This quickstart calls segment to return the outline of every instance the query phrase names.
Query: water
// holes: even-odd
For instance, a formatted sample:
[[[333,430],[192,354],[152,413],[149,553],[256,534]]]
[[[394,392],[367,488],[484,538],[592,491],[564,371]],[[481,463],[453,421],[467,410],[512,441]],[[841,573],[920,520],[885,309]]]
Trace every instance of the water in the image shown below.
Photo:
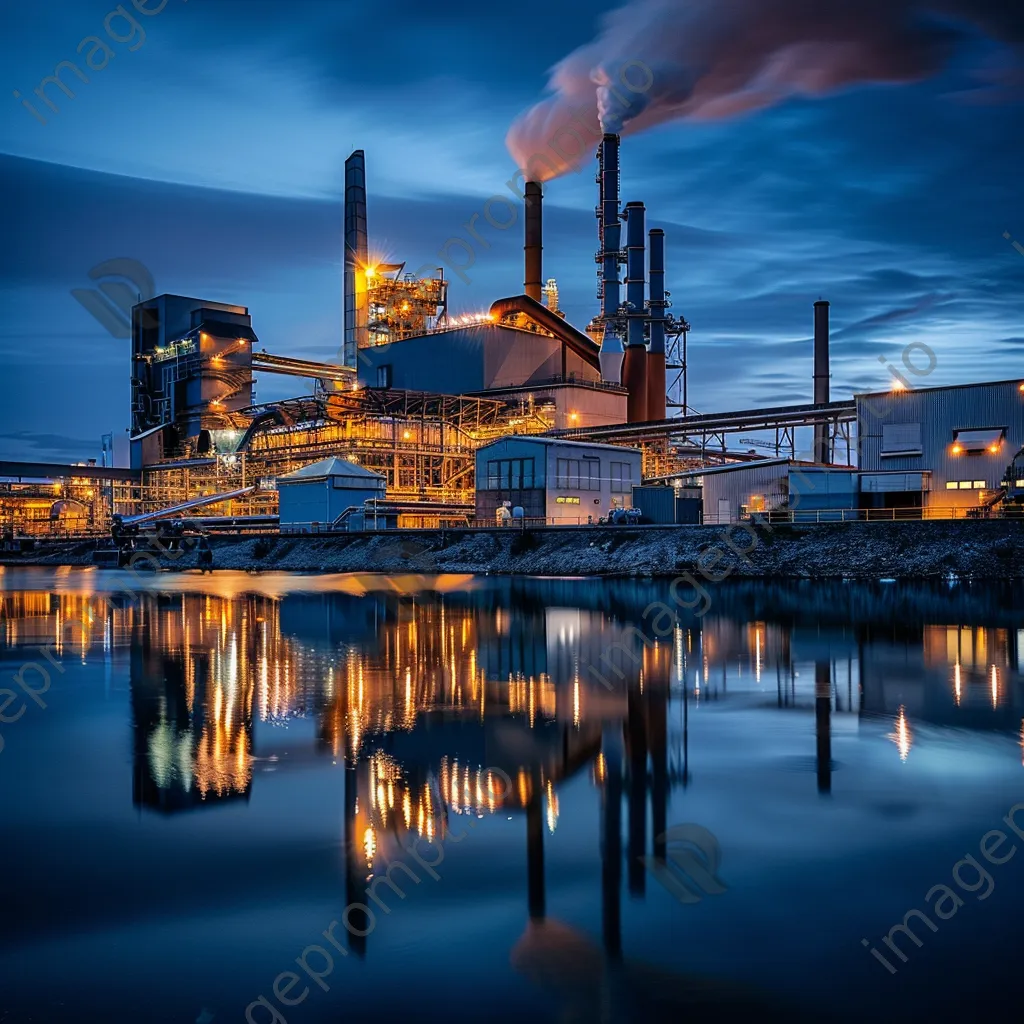
[[[162,573],[142,583],[106,570],[0,570],[0,684],[17,695],[0,694],[0,807],[3,811],[4,911],[0,925],[0,1021],[318,1022],[360,1019],[587,1021],[781,1019],[990,1019],[1014,1005],[1016,936],[1024,904],[1024,807],[1015,816],[1020,835],[1001,819],[1024,798],[1023,592],[991,584],[720,583],[703,619],[684,612],[674,630],[650,606],[672,600],[667,582]]]

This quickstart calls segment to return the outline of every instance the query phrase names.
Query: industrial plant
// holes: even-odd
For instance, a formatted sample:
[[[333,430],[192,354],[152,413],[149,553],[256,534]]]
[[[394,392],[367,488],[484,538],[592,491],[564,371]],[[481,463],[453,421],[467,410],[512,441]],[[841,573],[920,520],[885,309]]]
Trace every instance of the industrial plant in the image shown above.
[[[444,268],[425,278],[372,257],[368,231],[366,159],[359,149],[345,161],[343,333],[336,363],[317,362],[264,351],[246,306],[166,294],[139,302],[132,311],[130,429],[124,458],[112,442],[101,464],[0,463],[0,527],[6,537],[136,532],[149,524],[186,521],[203,530],[275,530],[312,533],[387,528],[501,524],[504,508],[531,525],[586,525],[613,520],[616,509],[638,509],[639,521],[730,523],[757,512],[811,519],[980,515],[1019,510],[1024,490],[1024,460],[1013,460],[1024,444],[1024,382],[1010,381],[949,388],[911,388],[830,400],[829,302],[815,302],[810,404],[697,415],[690,406],[687,383],[688,320],[670,312],[664,229],[649,228],[643,202],[620,202],[620,135],[605,132],[597,151],[597,300],[595,317],[580,330],[559,309],[557,282],[543,273],[543,185],[524,183],[524,289],[494,299],[485,315],[452,317]],[[312,383],[297,397],[256,405],[253,374],[288,375]],[[796,430],[813,427],[813,450],[797,455]]]

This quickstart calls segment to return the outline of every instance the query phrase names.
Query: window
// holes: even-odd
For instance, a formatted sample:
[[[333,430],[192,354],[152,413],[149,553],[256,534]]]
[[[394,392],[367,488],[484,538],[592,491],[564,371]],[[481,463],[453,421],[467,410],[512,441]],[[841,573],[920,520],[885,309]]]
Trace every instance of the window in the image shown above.
[[[491,460],[487,464],[487,482],[486,486],[488,490],[517,490],[534,488],[534,458],[520,459]]]
[[[986,489],[987,487],[986,481],[982,480],[974,480],[973,485],[974,489]]]
[[[1000,428],[957,430],[953,432],[953,440],[952,451],[953,455],[968,454],[996,454],[999,450],[1005,437],[1005,428]]]
[[[584,457],[581,462],[580,477],[580,489],[594,491],[600,490],[600,460],[595,457]]]
[[[377,366],[377,388],[390,388],[392,385],[392,368],[391,363]]]
[[[901,423],[899,424],[882,424],[881,456],[910,456],[923,454],[920,423]]]
[[[959,489],[971,489],[971,481],[960,481],[959,484]]]
[[[610,464],[611,474],[611,492],[620,494],[627,493],[631,493],[632,487],[632,464],[624,462],[613,462]]]
[[[580,459],[561,459],[557,459],[556,487],[563,489],[580,489]]]
[[[1024,479],[1017,479],[1016,481],[1016,485],[1014,485],[1018,488],[1024,488]]]
[[[957,481],[947,481],[946,486],[946,490],[957,490],[959,485]]]

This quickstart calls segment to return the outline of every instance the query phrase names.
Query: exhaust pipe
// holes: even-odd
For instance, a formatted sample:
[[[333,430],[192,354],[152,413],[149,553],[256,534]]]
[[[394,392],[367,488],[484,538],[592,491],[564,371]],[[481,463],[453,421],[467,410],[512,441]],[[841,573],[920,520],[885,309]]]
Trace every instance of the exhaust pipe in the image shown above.
[[[647,416],[650,421],[664,420],[667,414],[666,378],[665,311],[667,305],[665,287],[665,232],[656,228],[649,232],[650,267],[649,278],[650,339],[647,366]]]
[[[619,135],[606,132],[599,149],[601,212],[601,248],[597,258],[602,264],[602,304],[603,338],[599,357],[602,380],[615,384],[621,383],[623,366],[623,345],[615,324],[620,302],[619,264],[621,244],[621,225],[619,217]]]
[[[645,303],[645,210],[643,202],[631,202],[626,205],[627,233],[627,301],[629,308],[627,318],[627,343],[623,360],[622,383],[627,390],[627,423],[644,422],[648,420],[647,407],[647,351],[645,341],[645,329],[647,318]]]
[[[814,305],[814,347],[813,400],[815,405],[822,405],[829,402],[830,386],[830,355],[829,351],[830,337],[830,303],[825,300],[818,300]],[[814,424],[814,437],[813,448],[815,461],[822,463],[831,463],[831,456],[829,447],[829,427],[827,421]]]
[[[356,150],[347,159],[345,165],[345,192],[344,215],[345,244],[344,257],[344,320],[343,364],[354,369],[357,365],[357,353],[367,342],[369,304],[366,285],[365,270],[368,258],[368,242],[366,208],[366,187],[364,150]]]
[[[543,192],[540,183],[531,181],[525,184],[525,273],[524,290],[526,295],[537,302],[541,302],[543,285],[542,272],[542,214]]]

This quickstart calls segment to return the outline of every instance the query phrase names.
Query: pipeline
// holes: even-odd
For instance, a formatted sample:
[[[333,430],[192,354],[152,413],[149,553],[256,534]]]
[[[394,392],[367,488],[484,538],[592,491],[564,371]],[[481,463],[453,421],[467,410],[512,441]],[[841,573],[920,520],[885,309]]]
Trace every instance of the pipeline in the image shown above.
[[[600,356],[601,349],[585,334],[579,331],[541,303],[525,295],[499,299],[492,304],[488,313],[498,321],[509,315],[523,314],[550,332],[589,365],[598,370],[601,368]]]

